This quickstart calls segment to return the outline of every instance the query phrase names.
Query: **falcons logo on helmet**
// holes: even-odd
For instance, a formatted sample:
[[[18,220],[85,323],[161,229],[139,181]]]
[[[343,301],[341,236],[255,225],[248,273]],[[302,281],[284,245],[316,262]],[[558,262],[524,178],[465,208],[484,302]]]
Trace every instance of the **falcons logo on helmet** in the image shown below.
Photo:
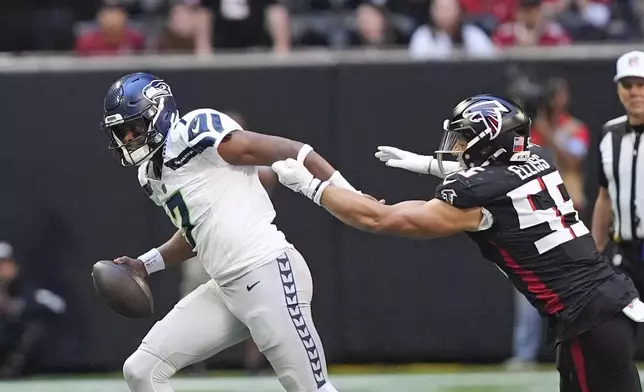
[[[468,107],[462,114],[464,118],[477,123],[482,122],[486,125],[486,129],[479,135],[482,136],[489,133],[490,139],[494,139],[500,134],[503,113],[510,111],[503,105],[495,100],[486,100],[484,101],[476,102]]]

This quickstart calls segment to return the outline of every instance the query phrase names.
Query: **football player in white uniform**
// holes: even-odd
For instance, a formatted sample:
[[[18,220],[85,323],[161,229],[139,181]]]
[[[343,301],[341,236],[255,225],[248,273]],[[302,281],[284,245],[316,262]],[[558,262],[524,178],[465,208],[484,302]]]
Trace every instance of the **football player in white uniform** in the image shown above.
[[[291,158],[297,159],[319,178],[327,179],[340,187],[356,191],[335,169],[308,145],[278,137],[259,134],[244,130],[227,115],[212,109],[198,109],[180,117],[170,87],[154,75],[137,73],[123,76],[111,86],[105,98],[102,127],[111,140],[110,148],[124,166],[138,166],[140,184],[152,200],[164,209],[179,230],[170,240],[136,258],[118,257],[114,262],[132,265],[143,277],[197,256],[212,279],[185,297],[160,321],[151,329],[138,348],[125,362],[123,370],[129,388],[134,392],[171,392],[169,378],[182,368],[212,356],[222,350],[251,337],[272,365],[282,386],[289,392],[336,391],[328,379],[323,348],[311,316],[312,280],[308,267],[303,258],[272,223],[275,217],[274,209],[257,173],[276,161]]]

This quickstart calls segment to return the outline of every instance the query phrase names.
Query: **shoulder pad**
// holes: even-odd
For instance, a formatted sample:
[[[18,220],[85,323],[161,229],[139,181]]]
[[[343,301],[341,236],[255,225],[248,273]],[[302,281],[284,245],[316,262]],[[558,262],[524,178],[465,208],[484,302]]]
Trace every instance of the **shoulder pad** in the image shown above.
[[[482,206],[487,203],[496,196],[497,190],[494,185],[494,174],[497,170],[490,168],[477,167],[465,170],[447,176],[437,188],[435,197],[440,199],[458,208],[472,208]]]
[[[205,144],[217,146],[226,135],[233,131],[243,129],[240,125],[231,118],[225,114],[213,109],[198,109],[187,114],[180,120],[182,127],[180,127],[183,136],[188,146],[193,147]]]

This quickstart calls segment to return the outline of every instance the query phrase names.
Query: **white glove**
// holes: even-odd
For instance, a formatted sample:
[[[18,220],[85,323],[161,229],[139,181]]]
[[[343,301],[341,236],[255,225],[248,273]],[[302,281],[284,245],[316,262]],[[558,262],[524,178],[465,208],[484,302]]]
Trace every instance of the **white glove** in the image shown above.
[[[445,178],[447,174],[461,170],[462,168],[459,162],[451,161],[443,162],[443,166],[446,171],[445,174],[441,171],[437,160],[431,156],[420,155],[393,147],[385,146],[378,146],[379,151],[374,155],[390,167],[394,167],[403,169],[421,174],[430,174],[440,178]]]
[[[301,162],[291,158],[286,159],[288,160],[277,161],[272,164],[271,168],[278,176],[279,182],[293,191],[301,193],[319,205],[323,190],[330,184],[327,180],[323,182],[312,175]]]
[[[385,165],[391,167],[399,168],[414,172],[421,174],[430,174],[430,167],[431,163],[434,158],[431,156],[420,155],[393,147],[385,146],[379,146],[375,155],[380,161],[385,162]]]

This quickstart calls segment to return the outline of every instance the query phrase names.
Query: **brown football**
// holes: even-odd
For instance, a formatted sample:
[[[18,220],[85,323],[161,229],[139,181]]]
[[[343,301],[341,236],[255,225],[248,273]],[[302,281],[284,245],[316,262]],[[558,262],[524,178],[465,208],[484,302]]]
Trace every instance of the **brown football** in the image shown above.
[[[134,269],[127,265],[123,264],[116,264],[109,260],[103,260],[94,264],[92,274],[93,281],[96,292],[106,305],[115,312],[126,317],[133,318],[144,318],[149,317],[153,314],[154,308],[154,303],[152,293],[146,281],[137,274]]]

